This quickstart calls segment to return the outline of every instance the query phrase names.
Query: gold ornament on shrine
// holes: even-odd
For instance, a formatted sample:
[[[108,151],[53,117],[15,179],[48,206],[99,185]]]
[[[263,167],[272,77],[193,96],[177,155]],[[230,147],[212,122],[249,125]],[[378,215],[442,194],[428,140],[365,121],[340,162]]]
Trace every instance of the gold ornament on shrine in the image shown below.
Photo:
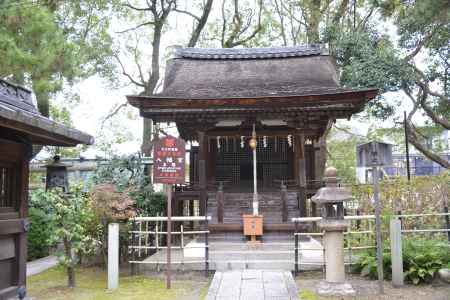
[[[257,142],[256,138],[252,137],[249,142],[249,145],[252,150],[256,149],[257,146]]]

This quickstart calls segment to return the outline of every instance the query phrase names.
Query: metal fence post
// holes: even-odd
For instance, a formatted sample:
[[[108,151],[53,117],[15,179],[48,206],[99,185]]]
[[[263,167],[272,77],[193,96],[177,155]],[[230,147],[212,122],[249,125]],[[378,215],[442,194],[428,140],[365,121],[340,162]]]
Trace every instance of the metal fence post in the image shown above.
[[[205,277],[208,277],[209,275],[209,227],[208,216],[205,216],[206,233],[205,234]]]
[[[299,222],[295,221],[295,230],[294,234],[295,244],[294,254],[295,253],[294,263],[294,267],[295,273],[294,271],[295,276],[297,276],[299,271],[298,263],[298,250],[299,246],[298,239],[298,223]]]
[[[401,225],[401,221],[397,219],[390,219],[390,241],[391,251],[392,273],[392,283],[394,287],[399,287],[404,285],[403,267],[402,246],[402,238]]]

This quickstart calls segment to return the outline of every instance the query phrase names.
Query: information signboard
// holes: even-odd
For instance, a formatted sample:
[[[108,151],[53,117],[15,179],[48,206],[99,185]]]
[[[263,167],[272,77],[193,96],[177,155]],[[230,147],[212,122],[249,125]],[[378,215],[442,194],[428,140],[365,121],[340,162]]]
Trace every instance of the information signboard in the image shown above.
[[[184,140],[176,138],[172,136],[168,136],[162,138],[157,141],[154,147],[154,158],[153,177],[154,183],[173,184],[180,184],[185,183],[185,153],[186,153]]]

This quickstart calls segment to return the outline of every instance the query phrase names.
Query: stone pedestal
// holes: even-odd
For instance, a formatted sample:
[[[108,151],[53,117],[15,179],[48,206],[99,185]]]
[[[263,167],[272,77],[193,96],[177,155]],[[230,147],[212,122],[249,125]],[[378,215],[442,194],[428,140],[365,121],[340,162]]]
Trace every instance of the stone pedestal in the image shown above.
[[[325,250],[326,272],[326,281],[332,283],[341,283],[345,281],[345,267],[344,263],[343,242],[343,236],[342,232],[325,232],[324,238],[323,242]]]
[[[343,232],[349,227],[349,222],[341,219],[337,220],[329,219],[324,219],[319,222],[318,226],[325,231],[323,241],[323,245],[325,249],[326,275],[326,280],[320,283],[317,291],[319,295],[328,296],[341,296],[354,295],[355,291],[350,284],[345,281],[344,245],[344,237]]]
[[[320,295],[325,296],[353,296],[355,295],[355,291],[351,285],[352,284],[344,282],[342,283],[334,283],[325,281],[321,281],[317,289],[317,293]]]

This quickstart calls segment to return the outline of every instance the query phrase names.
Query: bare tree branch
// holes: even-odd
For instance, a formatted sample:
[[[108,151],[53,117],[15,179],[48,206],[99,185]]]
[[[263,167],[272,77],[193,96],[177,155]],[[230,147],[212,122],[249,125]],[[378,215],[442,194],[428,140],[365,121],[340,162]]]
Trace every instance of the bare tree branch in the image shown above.
[[[121,31],[116,32],[116,33],[121,34],[128,32],[133,31],[145,26],[150,25],[155,25],[155,22],[153,21],[147,21],[149,22],[145,22],[134,27]]]
[[[198,21],[200,21],[200,17],[199,17],[196,15],[188,11],[179,9],[177,8],[173,9],[173,11],[180,13],[185,14],[189,16],[190,16]]]
[[[117,54],[114,55],[114,56],[118,62],[122,70],[122,74],[127,77],[130,81],[131,82],[136,85],[140,87],[145,87],[145,84],[143,82],[139,82],[132,77],[126,70],[121,60]]]
[[[128,106],[128,102],[124,102],[116,107],[103,119],[101,123],[100,130],[102,130],[103,129],[106,122],[107,121],[120,112],[120,110]]]
[[[147,0],[147,4],[149,6],[144,8],[138,7],[137,7],[129,3],[129,1],[126,1],[128,2],[122,5],[124,6],[137,11],[148,11],[154,8],[152,6]]]
[[[259,0],[258,3],[259,8],[257,24],[254,30],[245,38],[239,39],[242,34],[248,29],[251,23],[252,13],[247,19],[248,25],[244,25],[242,21],[242,16],[239,10],[239,4],[238,0],[234,0],[234,12],[232,24],[233,24],[233,28],[230,34],[227,38],[222,45],[225,48],[232,48],[246,43],[255,37],[262,29],[261,20],[263,7],[262,0]],[[225,23],[224,11],[223,11],[224,23]]]
[[[197,43],[201,33],[203,30],[206,24],[210,14],[212,8],[213,0],[207,0],[207,1],[204,7],[203,6],[203,11],[201,17],[197,19],[198,21],[196,26],[191,35],[191,37],[189,41],[187,46],[190,47],[194,47]]]

